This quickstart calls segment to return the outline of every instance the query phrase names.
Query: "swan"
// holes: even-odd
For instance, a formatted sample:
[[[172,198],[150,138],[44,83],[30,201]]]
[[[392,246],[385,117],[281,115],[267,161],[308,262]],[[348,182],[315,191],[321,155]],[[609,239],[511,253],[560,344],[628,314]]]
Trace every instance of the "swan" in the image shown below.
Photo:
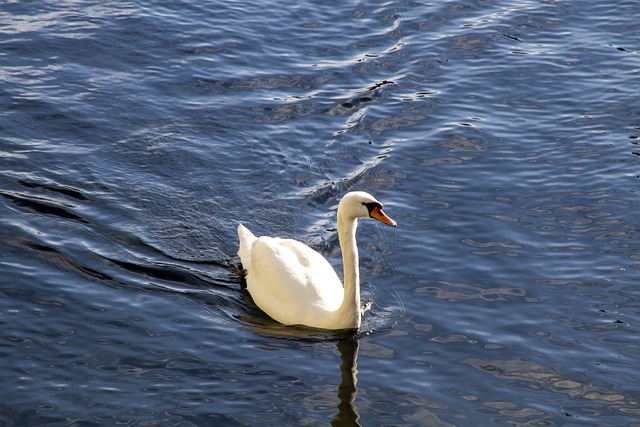
[[[338,234],[342,252],[344,275],[344,287],[335,271],[322,255],[299,241],[264,236],[257,238],[242,224],[238,224],[239,247],[238,254],[246,274],[247,289],[257,306],[273,319],[284,325],[300,325],[322,329],[358,329],[361,324],[361,318],[358,252],[356,245],[357,218],[372,218],[394,227],[398,224],[382,211],[383,205],[367,192],[355,191],[346,194],[339,203],[337,214]]]

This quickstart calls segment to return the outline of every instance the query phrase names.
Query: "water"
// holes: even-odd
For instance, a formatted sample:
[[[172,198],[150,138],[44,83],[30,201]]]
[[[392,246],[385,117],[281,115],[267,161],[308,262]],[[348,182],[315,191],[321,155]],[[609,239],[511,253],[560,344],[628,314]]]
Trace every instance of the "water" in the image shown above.
[[[470,426],[486,425],[577,426],[639,426],[640,236],[638,202],[640,183],[639,3],[630,1],[606,2],[457,1],[425,3],[392,1],[376,5],[354,2],[305,2],[285,6],[274,2],[123,2],[72,0],[53,2],[6,2],[0,9],[0,219],[1,425],[88,426],[92,425],[261,426],[303,425]],[[400,226],[396,230],[363,221],[358,232],[364,301],[374,303],[358,333],[334,333],[279,326],[254,307],[239,278],[235,228],[240,220],[256,233],[293,237],[313,245],[341,269],[334,214],[340,196],[353,188],[373,192]]]

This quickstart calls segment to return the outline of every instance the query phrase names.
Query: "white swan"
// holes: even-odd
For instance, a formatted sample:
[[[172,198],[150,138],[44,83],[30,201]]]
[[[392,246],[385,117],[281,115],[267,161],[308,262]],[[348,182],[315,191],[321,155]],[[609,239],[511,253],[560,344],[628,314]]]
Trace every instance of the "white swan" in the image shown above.
[[[286,325],[301,325],[324,329],[337,329],[360,328],[361,318],[358,253],[356,245],[356,231],[358,218],[373,218],[391,226],[396,226],[396,222],[387,216],[382,210],[382,204],[368,193],[358,191],[346,194],[339,203],[337,218],[339,240],[342,250],[345,283],[344,288],[334,270],[323,256],[306,245],[295,240],[266,237],[257,238],[240,223],[238,227],[240,245],[238,253],[246,273],[247,288],[257,306],[276,321]]]

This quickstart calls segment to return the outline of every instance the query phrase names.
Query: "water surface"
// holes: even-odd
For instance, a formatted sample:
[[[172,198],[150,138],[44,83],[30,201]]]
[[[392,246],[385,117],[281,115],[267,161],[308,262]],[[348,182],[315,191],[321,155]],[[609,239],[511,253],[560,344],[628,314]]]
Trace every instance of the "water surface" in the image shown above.
[[[383,4],[302,2],[287,7],[271,2],[103,2],[82,0],[51,2],[8,2],[0,12],[0,324],[1,382],[0,425],[87,426],[91,425],[268,426],[296,425],[465,426],[640,426],[639,358],[640,309],[639,156],[640,5],[629,0],[610,3],[505,1],[387,2]],[[351,189],[373,192],[400,226],[396,230],[363,221],[358,231],[364,301],[373,303],[360,331],[335,333],[279,326],[255,308],[240,278],[235,229],[240,220],[256,233],[298,238],[319,250],[341,272],[335,217],[339,197]]]

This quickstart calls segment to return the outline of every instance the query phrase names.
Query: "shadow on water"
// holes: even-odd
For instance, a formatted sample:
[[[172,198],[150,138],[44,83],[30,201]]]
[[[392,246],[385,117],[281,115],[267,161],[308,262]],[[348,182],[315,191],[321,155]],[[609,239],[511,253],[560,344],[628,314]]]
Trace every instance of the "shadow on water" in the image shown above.
[[[357,384],[357,360],[361,338],[366,333],[351,330],[329,331],[300,327],[285,326],[275,323],[272,319],[264,318],[264,324],[259,326],[255,325],[252,329],[258,334],[275,338],[289,340],[299,343],[304,342],[318,343],[335,341],[340,358],[340,381],[337,391],[338,402],[337,411],[330,424],[335,427],[353,427],[362,426],[359,422],[360,417],[356,401],[356,397],[358,393]]]
[[[341,361],[340,372],[341,370],[341,381],[338,390],[338,395],[339,401],[338,408],[338,412],[330,424],[335,427],[360,426],[358,421],[359,415],[355,401],[357,393],[357,360],[359,345],[358,339],[343,339],[337,341],[337,348],[340,353]]]
[[[250,326],[254,332],[262,336],[267,336],[279,340],[288,340],[299,343],[305,342],[310,343],[335,342],[340,358],[340,382],[337,392],[338,402],[337,411],[331,422],[332,426],[339,427],[362,426],[358,421],[360,417],[356,401],[356,397],[358,393],[357,384],[357,360],[361,338],[370,333],[359,331],[349,330],[331,331],[295,326],[285,326],[277,323],[263,314],[258,313],[256,318],[251,320],[256,323]]]

